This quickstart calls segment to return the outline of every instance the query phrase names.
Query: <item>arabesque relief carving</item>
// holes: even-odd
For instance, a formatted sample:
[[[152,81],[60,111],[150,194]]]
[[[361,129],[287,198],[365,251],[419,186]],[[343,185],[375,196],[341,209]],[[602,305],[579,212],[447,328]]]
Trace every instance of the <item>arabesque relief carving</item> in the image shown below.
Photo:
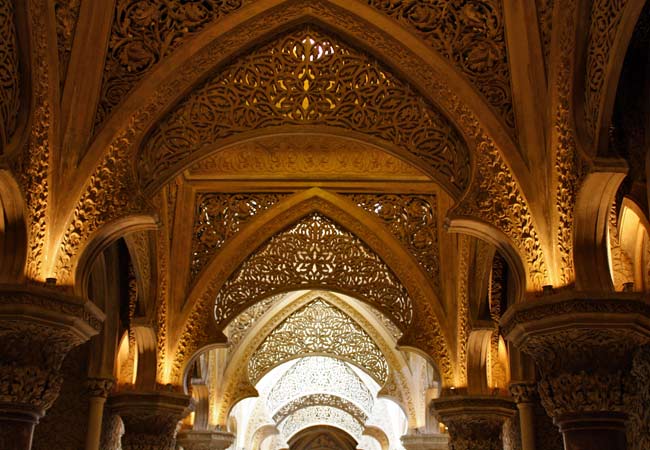
[[[0,55],[0,154],[4,153],[3,150],[7,145],[16,129],[20,104],[20,72],[19,53],[16,30],[14,19],[14,5],[12,0],[0,0],[0,47],[2,51]]]
[[[611,271],[615,290],[620,291],[624,289],[626,283],[634,283],[635,279],[633,259],[621,245],[618,227],[618,210],[615,204],[610,209],[608,220],[609,251],[611,260]]]
[[[586,61],[584,111],[585,127],[590,139],[595,139],[601,110],[601,98],[606,79],[611,49],[617,34],[622,15],[628,0],[594,0],[592,5]]]
[[[547,80],[549,76],[550,66],[551,39],[553,26],[552,20],[553,16],[554,0],[536,0],[538,25],[540,32],[540,36],[547,74]]]
[[[240,8],[246,0],[194,0],[183,2],[175,2],[167,0],[140,1],[134,0],[117,0],[105,64],[101,95],[94,125],[99,126],[111,112],[149,71],[153,69],[163,58],[169,55],[187,39],[201,30],[208,24]]]
[[[352,362],[364,368],[380,385],[384,383],[388,375],[388,366],[384,356],[373,340],[361,327],[342,311],[321,299],[317,299],[292,314],[268,335],[250,359],[248,366],[248,373],[253,385],[268,371],[282,362],[300,355],[317,354],[330,354]]]
[[[318,214],[312,214],[285,231],[274,236],[255,253],[249,257],[221,288],[214,303],[214,314],[218,323],[232,316],[238,309],[254,300],[277,293],[279,289],[295,289],[319,286],[326,286],[357,294],[376,305],[401,327],[405,327],[411,322],[413,315],[412,303],[405,288],[384,262],[359,239],[330,220]],[[269,267],[274,269],[271,273]]]
[[[515,120],[512,101],[508,55],[505,39],[505,26],[501,1],[497,0],[463,0],[459,1],[437,0],[432,1],[416,0],[389,2],[381,0],[365,0],[368,4],[404,24],[456,66],[483,95],[511,129],[515,129]]]
[[[56,0],[54,4],[56,20],[57,39],[57,43],[59,58],[59,80],[62,90],[64,85],[71,52],[81,4],[81,0]]]
[[[428,179],[423,173],[411,165],[387,153],[368,143],[339,138],[329,135],[310,135],[308,139],[298,136],[269,136],[262,140],[242,142],[218,152],[193,164],[189,169],[191,176],[207,176],[227,179],[236,178],[247,178],[254,176],[269,178],[283,178],[289,175],[293,178],[304,179],[338,179],[342,176],[365,178],[397,178],[410,179],[417,178]]]
[[[361,423],[365,423],[369,416],[358,406],[349,400],[335,395],[324,393],[319,393],[303,396],[291,401],[280,408],[273,416],[273,420],[277,423],[279,423],[298,410],[310,406],[328,406],[348,412],[352,416]]]
[[[248,333],[253,325],[275,304],[284,297],[284,294],[280,294],[261,300],[248,308],[237,316],[226,328],[223,332],[228,336],[228,340],[231,346],[229,348],[231,353]]]
[[[234,235],[251,219],[258,214],[270,208],[288,194],[268,193],[239,193],[235,194],[217,193],[203,193],[197,195],[196,201],[191,252],[191,265],[190,270],[191,280],[195,280],[197,276],[209,261],[227,240]]]
[[[438,238],[437,197],[432,195],[351,194],[347,197],[360,207],[381,219],[390,231],[409,251],[428,274],[438,293],[440,288],[440,264]]]
[[[139,177],[145,185],[170,175],[187,160],[207,151],[222,139],[251,130],[282,125],[322,125],[353,130],[390,142],[418,159],[452,191],[461,191],[468,184],[470,168],[469,152],[459,133],[443,115],[410,87],[392,74],[374,58],[352,48],[334,36],[310,27],[304,27],[284,35],[244,56],[198,88],[178,104],[159,124],[142,147],[138,162]]]

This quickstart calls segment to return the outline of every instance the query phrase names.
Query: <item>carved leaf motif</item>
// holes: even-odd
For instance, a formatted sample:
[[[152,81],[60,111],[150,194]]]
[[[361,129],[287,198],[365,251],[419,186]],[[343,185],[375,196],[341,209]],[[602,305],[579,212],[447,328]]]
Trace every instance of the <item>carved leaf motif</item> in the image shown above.
[[[0,0],[0,115],[0,155],[16,129],[20,103],[20,72],[18,47],[16,30],[14,20],[14,9],[12,0]]]
[[[384,222],[390,231],[398,240],[402,242],[423,268],[430,276],[433,284],[438,292],[440,288],[440,267],[438,237],[437,208],[437,200],[435,195],[420,196],[416,195],[389,195],[353,194],[348,197],[360,207],[377,216]]]
[[[191,281],[195,280],[200,272],[226,241],[240,231],[241,227],[252,218],[263,211],[268,209],[288,194],[267,193],[259,194],[233,194],[207,193],[198,195],[196,203],[191,255]]]
[[[366,0],[368,4],[404,24],[456,66],[478,89],[511,129],[515,129],[515,120],[513,108],[503,14],[501,2],[497,0],[412,0],[400,1]]]
[[[99,126],[109,114],[126,96],[134,87],[155,65],[181,45],[184,40],[200,31],[208,24],[240,8],[244,2],[240,0],[191,0],[180,2],[165,0],[144,1],[140,0],[117,0],[115,7],[115,11],[104,72],[101,95],[98,109],[95,119],[95,127]]]
[[[81,0],[57,0],[54,4],[56,19],[57,43],[59,58],[59,80],[62,89],[64,84],[76,27],[78,18]]]
[[[412,320],[412,303],[404,287],[383,261],[360,240],[328,219],[317,214],[312,214],[287,230],[274,236],[254,254],[246,260],[222,287],[216,298],[214,311],[217,322],[221,322],[232,317],[243,307],[259,299],[276,293],[281,289],[301,289],[307,287],[328,287],[345,292],[354,292],[383,311],[401,327],[406,327]]]
[[[318,299],[295,312],[281,323],[262,343],[249,361],[248,372],[251,380],[255,383],[269,370],[283,362],[300,355],[315,354],[331,354],[355,363],[364,369],[376,379],[379,384],[384,384],[388,375],[388,366],[384,356],[371,337],[355,322],[342,311],[322,300]]]
[[[224,138],[251,130],[282,125],[324,125],[358,131],[393,143],[418,159],[454,191],[462,190],[469,180],[469,153],[459,133],[435,107],[424,100],[409,86],[390,73],[375,59],[348,46],[335,37],[308,27],[288,33],[244,56],[190,94],[167,115],[144,144],[138,162],[139,177],[145,183],[150,183],[169,175],[189,160],[207,151]]]
[[[352,402],[344,398],[335,395],[323,393],[319,393],[301,397],[288,403],[278,410],[273,416],[273,419],[277,424],[300,409],[311,406],[328,406],[348,412],[352,416],[361,423],[365,423],[368,418],[368,414]]]

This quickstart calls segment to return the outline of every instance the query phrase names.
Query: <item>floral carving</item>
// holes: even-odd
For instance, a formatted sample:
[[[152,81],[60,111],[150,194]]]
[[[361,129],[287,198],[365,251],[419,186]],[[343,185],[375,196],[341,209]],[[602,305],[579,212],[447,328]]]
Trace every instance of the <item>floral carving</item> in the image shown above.
[[[618,227],[618,218],[616,205],[612,205],[608,219],[608,225],[609,247],[611,258],[611,268],[614,284],[614,288],[619,291],[623,290],[626,283],[634,283],[635,278],[633,261],[631,257],[621,245]]]
[[[237,316],[228,326],[224,332],[228,336],[228,340],[231,345],[230,349],[231,353],[248,333],[253,325],[275,304],[284,297],[284,294],[280,294],[262,300],[251,306]]]
[[[284,35],[244,56],[196,89],[177,105],[157,126],[142,147],[138,163],[139,178],[146,184],[157,182],[173,173],[189,160],[207,152],[218,142],[228,137],[254,129],[284,125],[323,125],[354,130],[392,143],[422,162],[423,166],[454,192],[462,190],[469,181],[469,152],[459,133],[443,115],[410,87],[392,74],[375,59],[348,46],[337,38],[315,29],[304,27]]]
[[[16,30],[14,19],[14,2],[10,0],[0,0],[0,49],[3,49],[0,53],[0,155],[7,145],[16,129],[20,104],[20,74],[19,55]]]
[[[114,384],[114,380],[105,378],[89,378],[86,383],[87,385],[88,395],[91,397],[98,397],[107,398],[113,388]]]
[[[553,17],[554,0],[536,0],[537,8],[537,17],[543,53],[546,66],[547,74],[550,69],[549,65],[551,46],[551,40],[553,25],[552,21]],[[570,16],[565,11],[566,16]]]
[[[630,446],[630,450],[642,450],[650,447],[650,346],[643,346],[636,353],[633,360],[631,375],[633,379],[631,386],[632,395],[630,395],[627,405],[630,416],[627,428],[628,432],[628,442]]]
[[[282,362],[300,355],[315,354],[330,354],[352,362],[362,367],[377,380],[380,385],[386,381],[388,374],[388,366],[384,356],[371,337],[355,322],[343,312],[321,299],[317,299],[292,314],[268,335],[253,355],[248,364],[248,374],[254,384],[268,371]]]
[[[602,91],[606,80],[611,48],[616,37],[623,12],[628,0],[595,0],[592,5],[586,61],[584,114],[586,130],[590,138],[594,139],[597,132],[596,128],[599,122]]]
[[[273,416],[273,420],[277,423],[279,423],[298,410],[310,406],[328,406],[348,412],[352,416],[361,423],[365,423],[368,418],[368,414],[359,407],[349,400],[335,395],[324,393],[319,393],[300,397],[289,402],[280,408]]]
[[[380,218],[396,238],[404,244],[422,267],[429,275],[436,290],[440,290],[440,267],[438,237],[437,200],[435,195],[401,195],[353,194],[348,197],[360,207]]]
[[[94,124],[99,126],[110,113],[148,72],[165,57],[169,55],[186,40],[201,30],[210,23],[240,8],[245,1],[239,0],[193,0],[182,2],[175,2],[167,0],[142,1],[137,0],[117,0],[115,7],[115,11],[104,72],[100,101]]]
[[[410,323],[413,315],[411,301],[404,287],[384,262],[359,239],[330,220],[317,214],[312,214],[285,231],[274,236],[255,253],[245,261],[223,286],[216,297],[214,311],[218,323],[230,318],[241,308],[259,299],[276,293],[281,289],[302,289],[308,287],[325,286],[346,292],[354,292],[374,304],[403,328]]]
[[[57,43],[59,58],[59,79],[62,89],[64,84],[75,32],[79,14],[81,0],[56,0],[54,4],[56,19]]]
[[[191,251],[191,280],[195,280],[199,273],[227,240],[238,232],[251,219],[263,211],[268,209],[288,194],[267,193],[253,194],[240,193],[236,194],[204,193],[197,196],[196,202]]]
[[[464,0],[451,2],[446,0],[416,0],[400,1],[366,0],[368,4],[404,24],[456,66],[483,95],[511,129],[515,128],[507,50],[505,39],[505,29],[501,2],[496,0]]]

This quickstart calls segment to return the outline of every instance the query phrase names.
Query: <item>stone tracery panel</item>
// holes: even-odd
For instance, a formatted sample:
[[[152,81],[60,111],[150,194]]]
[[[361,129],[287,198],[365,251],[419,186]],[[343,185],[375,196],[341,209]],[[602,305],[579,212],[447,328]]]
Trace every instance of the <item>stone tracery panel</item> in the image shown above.
[[[197,196],[196,202],[191,251],[191,264],[190,269],[191,281],[195,280],[199,273],[227,240],[234,235],[252,218],[263,211],[268,209],[288,194],[265,193],[255,194],[240,193],[236,194],[216,193],[204,193]]]
[[[146,184],[172,174],[186,160],[225,138],[251,130],[282,125],[323,125],[353,130],[382,139],[402,148],[419,160],[449,188],[461,192],[469,180],[470,171],[469,152],[459,133],[441,113],[372,57],[350,47],[335,37],[307,26],[284,35],[246,55],[188,95],[159,124],[144,144],[138,162],[139,177]]]
[[[405,288],[381,259],[358,238],[321,215],[313,213],[288,229],[272,237],[242,264],[239,268],[224,284],[216,297],[214,310],[216,322],[221,322],[234,315],[238,309],[256,299],[275,294],[278,290],[297,289],[312,287],[328,287],[355,294],[365,299],[387,314],[400,327],[407,327],[413,317],[412,303]]]
[[[0,0],[0,155],[3,148],[8,142],[16,129],[20,104],[20,81],[19,54],[15,23],[14,22],[14,11],[13,0]]]
[[[440,267],[438,237],[437,206],[437,199],[435,195],[402,195],[352,194],[348,197],[360,207],[379,217],[398,240],[403,243],[430,277],[436,289],[440,289]]]
[[[262,343],[249,361],[248,372],[252,382],[257,382],[266,372],[280,363],[298,355],[315,354],[328,354],[335,355],[355,363],[362,367],[382,385],[388,377],[388,367],[385,357],[372,339],[361,327],[342,311],[321,299],[317,299],[287,317]]]
[[[348,400],[334,395],[323,393],[319,393],[301,397],[288,403],[278,410],[273,416],[273,420],[278,424],[300,409],[312,406],[328,406],[345,411],[361,423],[365,423],[368,418],[368,414],[361,409],[356,405]]]
[[[363,431],[363,424],[356,420],[352,415],[345,411],[329,406],[309,406],[298,410],[279,425],[280,430],[286,441],[287,440],[301,430],[317,425],[332,425],[347,432],[358,440],[360,439]]]
[[[286,372],[268,394],[267,401],[268,410],[274,415],[280,408],[295,399],[312,394],[328,393],[352,402],[368,415],[372,412],[374,401],[373,394],[355,372],[346,363],[333,358],[314,356],[300,359]]]
[[[242,7],[246,0],[192,0],[180,2],[165,0],[140,1],[132,0],[118,0],[115,5],[115,11],[106,59],[100,99],[95,119],[95,126],[99,126],[110,113],[148,72],[152,70],[162,59],[172,53],[184,40],[200,31],[208,24]]]
[[[284,297],[284,294],[280,294],[262,300],[251,306],[241,313],[228,325],[224,331],[228,338],[228,340],[231,345],[229,349],[231,354],[237,346],[248,333],[253,325],[275,304]]]
[[[510,75],[501,0],[463,0],[459,1],[441,0],[414,0],[402,1],[366,0],[368,4],[405,25],[455,65],[478,89],[511,129],[515,129],[515,121],[510,81]]]

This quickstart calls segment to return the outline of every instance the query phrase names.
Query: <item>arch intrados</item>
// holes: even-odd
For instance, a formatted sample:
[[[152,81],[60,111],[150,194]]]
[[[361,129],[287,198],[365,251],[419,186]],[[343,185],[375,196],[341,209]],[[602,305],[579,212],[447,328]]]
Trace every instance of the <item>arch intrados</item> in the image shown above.
[[[432,304],[436,318],[442,325],[445,315],[440,300],[420,267],[395,238],[369,214],[357,207],[346,199],[333,193],[317,188],[313,188],[293,195],[281,201],[272,208],[253,219],[249,225],[243,229],[221,248],[220,252],[209,262],[199,277],[188,297],[188,304],[182,317],[182,324],[186,322],[194,306],[200,301],[214,301],[221,286],[234,274],[244,261],[272,237],[311,213],[319,213],[331,219],[356,236],[383,260],[405,287],[415,310],[418,303],[433,300]],[[248,302],[219,324],[220,328],[230,321],[253,302]],[[309,287],[304,285],[292,290],[303,290]],[[343,293],[358,298],[356,293]],[[371,302],[367,302],[371,306],[376,306]],[[273,295],[268,292],[265,296]]]
[[[19,282],[22,278],[27,252],[27,223],[25,219],[25,205],[17,182],[8,170],[0,169],[0,282]]]
[[[159,225],[158,219],[151,215],[131,215],[114,221],[107,224],[94,231],[86,243],[81,249],[78,257],[73,260],[71,264],[71,272],[75,276],[70,282],[74,288],[75,294],[85,298],[88,293],[88,283],[92,270],[92,266],[97,257],[114,242],[123,237],[131,233],[141,231],[149,231],[156,230]]]
[[[357,448],[357,440],[345,430],[333,424],[324,424],[320,425],[313,425],[298,430],[287,440],[289,444],[290,448],[296,448],[296,450],[304,450],[304,445],[307,445],[309,442],[304,443],[301,447],[295,447],[301,439],[308,439],[312,436],[327,433],[334,438],[342,450],[349,448]],[[346,444],[352,445],[348,448]]]
[[[333,428],[341,431],[356,441],[350,434],[350,433],[333,422],[326,422],[328,423],[310,424],[303,428],[298,428],[294,433],[287,437],[288,442],[293,440],[297,436],[306,430],[310,428],[327,427]],[[338,410],[351,417],[355,422],[360,423],[356,418],[346,411],[342,409],[336,407],[330,406],[332,408]],[[287,419],[292,416],[291,415],[287,417]],[[364,424],[359,424],[362,426]]]
[[[212,73],[246,48],[288,26],[311,21],[337,33],[374,55],[421,92],[426,93],[430,101],[442,110],[469,143],[474,138],[475,126],[463,129],[458,122],[466,120],[467,111],[475,111],[475,116],[481,118],[481,124],[503,153],[505,158],[516,173],[524,175],[528,173],[527,167],[508,131],[484,100],[451,63],[395,21],[366,5],[351,2],[315,0],[298,5],[284,0],[260,0],[255,4],[258,14],[249,19],[239,11],[218,20],[193,37],[151,71],[111,115],[99,131],[80,167],[80,172],[90,174],[104,152],[123,130],[131,129],[130,123],[144,123],[134,130],[133,148],[139,148],[145,134],[183,97]],[[439,87],[441,79],[450,85],[442,87],[459,96],[463,105],[469,105],[461,112],[454,114],[437,101],[444,97],[431,92],[433,86]],[[375,45],[371,47],[354,33],[372,32]],[[399,70],[399,59],[407,60],[413,70]],[[268,15],[270,8],[274,8],[274,23]],[[351,21],[356,22],[357,27],[344,28]],[[526,184],[527,177],[520,175],[520,182]],[[349,20],[339,20],[343,12]],[[430,70],[422,70],[422,64],[427,65]],[[315,6],[320,10],[319,14],[314,13]],[[150,100],[143,104],[142,98]],[[432,78],[423,81],[422,77]]]

